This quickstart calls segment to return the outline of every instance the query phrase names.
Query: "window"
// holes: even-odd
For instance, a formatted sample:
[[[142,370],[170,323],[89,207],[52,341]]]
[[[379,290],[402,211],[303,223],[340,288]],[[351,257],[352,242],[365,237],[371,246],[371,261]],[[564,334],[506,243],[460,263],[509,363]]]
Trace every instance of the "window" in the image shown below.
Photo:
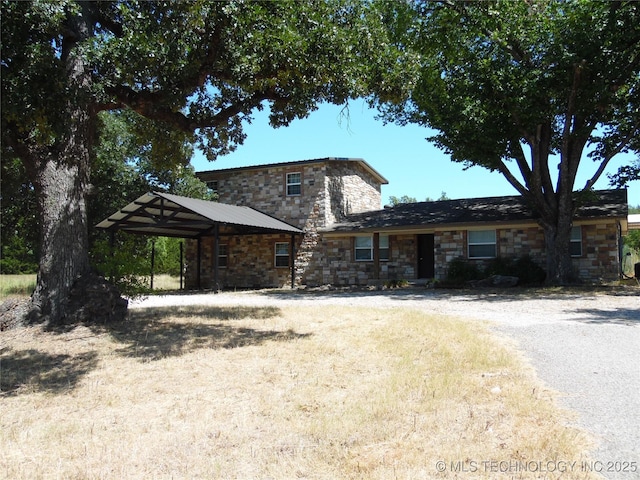
[[[359,237],[355,237],[355,261],[372,261],[374,256],[373,247],[373,236],[363,236]],[[379,259],[385,261],[389,260],[389,235],[379,235]]]
[[[226,244],[219,244],[218,247],[218,267],[221,268],[226,268],[228,264],[228,249]]]
[[[216,180],[212,181],[207,181],[206,184],[208,189],[213,193],[218,193],[218,181]]]
[[[355,261],[369,261],[373,259],[373,244],[371,235],[366,237],[355,237]]]
[[[496,258],[496,230],[482,230],[480,231],[468,231],[468,258]]]
[[[275,244],[275,267],[289,267],[289,243],[283,242],[279,242]]]
[[[379,238],[379,259],[382,261],[388,261],[389,259],[389,236],[387,235],[380,235]]]
[[[575,226],[571,228],[570,247],[570,253],[572,257],[578,257],[582,256],[582,230],[580,226]]]
[[[286,192],[287,196],[293,196],[301,194],[301,173],[298,172],[294,173],[286,173]]]

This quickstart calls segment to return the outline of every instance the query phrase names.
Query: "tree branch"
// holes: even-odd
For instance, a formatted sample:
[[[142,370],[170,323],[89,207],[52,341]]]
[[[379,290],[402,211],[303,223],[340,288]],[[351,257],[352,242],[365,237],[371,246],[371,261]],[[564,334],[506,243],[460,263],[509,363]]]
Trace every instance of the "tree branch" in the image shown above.
[[[145,117],[154,120],[160,121],[186,133],[191,133],[197,129],[204,128],[216,128],[225,126],[229,119],[243,112],[247,113],[258,107],[263,100],[279,101],[286,100],[286,96],[277,93],[274,88],[256,91],[250,96],[229,105],[212,114],[196,119],[188,116],[181,112],[168,108],[162,107],[163,94],[143,91],[136,91],[128,87],[118,85],[107,89],[107,92],[117,98],[118,102],[103,105],[127,107]]]
[[[604,171],[613,157],[621,152],[628,144],[639,132],[629,132],[621,142],[611,151],[606,155],[604,157],[599,166],[597,170],[594,174],[586,183],[583,190],[590,190],[604,172]]]

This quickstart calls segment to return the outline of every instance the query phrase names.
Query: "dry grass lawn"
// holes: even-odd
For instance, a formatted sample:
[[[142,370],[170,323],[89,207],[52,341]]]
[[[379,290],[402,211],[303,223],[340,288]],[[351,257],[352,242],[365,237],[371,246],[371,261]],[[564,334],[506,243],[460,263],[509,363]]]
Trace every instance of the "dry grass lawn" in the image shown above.
[[[272,479],[589,478],[582,472],[525,472],[522,467],[533,462],[582,461],[589,446],[587,436],[568,425],[570,419],[554,405],[553,393],[541,387],[530,369],[506,342],[495,337],[483,325],[401,309],[311,308],[192,307],[132,310],[130,322],[103,328],[82,326],[53,332],[33,327],[1,333],[0,477],[18,479],[215,478]],[[483,461],[512,462],[509,467],[491,466]]]

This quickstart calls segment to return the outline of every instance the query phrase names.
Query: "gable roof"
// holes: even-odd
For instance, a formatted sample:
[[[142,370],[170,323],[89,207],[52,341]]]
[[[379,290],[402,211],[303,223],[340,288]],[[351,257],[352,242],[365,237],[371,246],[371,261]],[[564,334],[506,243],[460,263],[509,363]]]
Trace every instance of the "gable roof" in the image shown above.
[[[476,198],[400,204],[396,206],[378,210],[348,215],[344,221],[324,230],[326,232],[365,232],[426,227],[463,225],[474,224],[516,223],[535,222],[539,217],[521,196],[504,196],[500,197]],[[627,217],[627,190],[604,190],[595,192],[598,196],[578,209],[575,218],[580,219],[606,217]]]
[[[349,162],[359,164],[381,184],[388,185],[388,180],[384,177],[363,159],[359,158],[335,157],[326,157],[322,158],[305,160],[288,162],[266,164],[213,170],[201,171],[196,173],[197,178],[206,179],[209,177],[214,177],[220,174],[256,170],[262,170],[270,168],[293,167],[312,164],[336,162]]]
[[[165,193],[154,192],[145,194],[98,224],[96,228],[111,230],[121,230],[131,233],[186,238],[194,238],[213,234],[215,225],[219,226],[219,235],[235,235],[277,233],[302,234],[302,230],[250,207],[231,205],[179,196]]]

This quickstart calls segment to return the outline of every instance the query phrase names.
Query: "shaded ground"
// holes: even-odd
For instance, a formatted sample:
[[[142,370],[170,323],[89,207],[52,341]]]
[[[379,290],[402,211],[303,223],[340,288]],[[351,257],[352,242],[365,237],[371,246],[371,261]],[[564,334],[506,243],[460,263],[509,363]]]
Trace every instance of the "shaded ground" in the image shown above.
[[[561,404],[579,414],[579,424],[594,434],[599,443],[593,455],[604,478],[625,480],[640,477],[640,289],[633,287],[590,287],[566,289],[520,289],[467,291],[427,290],[414,288],[382,291],[371,290],[305,291],[273,290],[250,292],[153,297],[133,303],[133,308],[165,303],[211,305],[346,305],[391,308],[399,306],[410,307],[425,311],[494,322],[496,330],[516,340],[532,363],[541,379],[551,387],[564,393]],[[636,462],[635,472],[630,471],[632,463]]]

